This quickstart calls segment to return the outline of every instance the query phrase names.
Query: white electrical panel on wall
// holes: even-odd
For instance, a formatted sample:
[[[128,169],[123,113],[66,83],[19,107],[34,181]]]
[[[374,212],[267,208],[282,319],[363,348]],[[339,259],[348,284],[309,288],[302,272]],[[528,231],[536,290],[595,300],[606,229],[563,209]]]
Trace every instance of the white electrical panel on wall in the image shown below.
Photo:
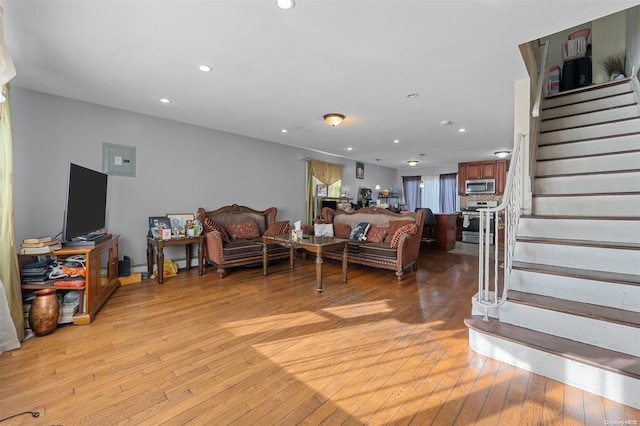
[[[103,142],[103,172],[112,175],[135,177],[136,153],[136,148],[134,147],[127,146]]]

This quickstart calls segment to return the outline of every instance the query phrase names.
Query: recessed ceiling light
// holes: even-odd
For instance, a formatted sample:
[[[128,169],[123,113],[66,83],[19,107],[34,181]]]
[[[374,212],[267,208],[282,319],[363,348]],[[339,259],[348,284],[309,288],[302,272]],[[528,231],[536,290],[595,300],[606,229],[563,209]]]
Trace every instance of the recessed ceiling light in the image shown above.
[[[416,98],[420,95],[417,93],[410,93],[405,96],[410,99]]]
[[[200,65],[199,68],[200,71],[205,72],[209,72],[213,69],[212,68],[206,65]]]
[[[444,120],[440,122],[440,125],[443,126],[448,126],[453,124],[453,122],[449,120]]]
[[[352,147],[348,147],[347,150],[350,151],[353,149]]]
[[[393,143],[397,144],[401,141],[399,139],[395,139],[393,142]]]
[[[463,133],[467,132],[467,129],[465,128],[461,128],[457,130],[459,131],[457,132]]]
[[[167,104],[173,102],[170,99],[166,98],[161,98],[158,100],[162,103],[163,103]]]
[[[295,1],[293,0],[276,0],[276,5],[281,9],[285,10],[292,9],[295,5]]]
[[[281,131],[282,133],[286,133],[289,131],[286,129],[282,129]]]

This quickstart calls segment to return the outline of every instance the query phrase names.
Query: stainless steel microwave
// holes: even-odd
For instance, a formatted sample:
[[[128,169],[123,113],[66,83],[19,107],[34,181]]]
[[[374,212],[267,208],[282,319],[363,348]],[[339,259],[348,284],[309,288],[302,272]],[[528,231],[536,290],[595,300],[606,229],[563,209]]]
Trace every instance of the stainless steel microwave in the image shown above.
[[[495,179],[481,179],[477,180],[466,180],[465,185],[466,190],[465,191],[466,194],[495,194]]]

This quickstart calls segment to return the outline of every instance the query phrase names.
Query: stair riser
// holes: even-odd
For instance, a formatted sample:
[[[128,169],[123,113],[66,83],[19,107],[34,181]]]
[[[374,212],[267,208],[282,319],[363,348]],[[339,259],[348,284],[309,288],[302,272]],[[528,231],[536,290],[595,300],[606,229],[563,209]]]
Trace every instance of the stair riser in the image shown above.
[[[597,90],[577,92],[560,96],[554,96],[544,100],[542,106],[543,110],[556,107],[582,102],[590,101],[594,99],[602,98],[610,96],[621,95],[632,90],[629,82],[624,83],[601,88]]]
[[[573,173],[587,173],[612,171],[633,170],[640,169],[640,151],[607,155],[602,155],[594,157],[570,158],[558,160],[538,161],[536,167],[536,176],[548,176]],[[638,149],[640,149],[639,143]]]
[[[635,356],[640,356],[640,329],[616,323],[545,309],[540,307],[508,302],[500,308],[500,322],[509,324],[569,339]]]
[[[605,193],[640,192],[640,172],[633,172],[631,173],[619,173],[596,175],[585,175],[567,176],[544,178],[536,178],[534,182],[534,194],[574,194]]]
[[[640,380],[582,363],[510,341],[481,333],[471,329],[469,329],[469,345],[475,352],[508,364],[552,379],[603,397],[635,408],[640,409],[640,399],[636,396],[640,395]]]
[[[640,134],[631,135],[616,137],[554,145],[541,146],[538,150],[538,160],[544,160],[551,159],[603,154],[634,150],[640,149]]]
[[[535,294],[558,298],[560,299],[611,307],[634,312],[640,312],[640,286],[630,285],[583,279],[574,277],[548,274],[530,271],[514,269],[511,276],[510,289]]]
[[[622,107],[565,117],[547,120],[541,123],[541,131],[544,132],[562,129],[608,122],[622,120],[634,117],[637,115],[637,107],[633,105]]]
[[[640,195],[634,194],[627,194],[623,195],[574,196],[566,197],[535,197],[533,203],[533,215],[568,215],[585,216],[608,217],[612,216],[629,217],[636,217],[640,216]]]
[[[620,95],[592,101],[562,106],[556,108],[546,109],[542,111],[542,120],[547,120],[562,117],[591,112],[608,108],[612,108],[635,103],[635,99],[632,93],[626,93]]]
[[[578,140],[600,138],[625,135],[631,133],[636,133],[640,132],[640,119],[635,119],[612,123],[602,124],[572,129],[560,130],[545,133],[541,133],[539,139],[539,146],[543,146],[548,144],[566,142]]]
[[[630,243],[637,243],[640,235],[640,220],[610,220],[568,219],[555,219],[528,217],[524,217],[520,219],[517,235],[523,237],[555,238],[560,239],[602,241]]]
[[[636,250],[614,249],[595,247],[573,246],[523,242],[518,240],[515,250],[514,259],[516,261],[562,267],[611,272],[640,275],[640,251]]]

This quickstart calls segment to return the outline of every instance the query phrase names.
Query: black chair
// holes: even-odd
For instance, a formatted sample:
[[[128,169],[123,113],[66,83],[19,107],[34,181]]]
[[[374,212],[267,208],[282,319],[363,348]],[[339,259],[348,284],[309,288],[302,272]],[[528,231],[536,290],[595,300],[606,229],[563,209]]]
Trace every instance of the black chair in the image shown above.
[[[421,242],[426,244],[427,249],[430,249],[432,245],[436,242],[435,234],[435,230],[436,220],[434,214],[430,208],[416,208],[415,212],[422,210],[424,213],[424,222],[423,231],[422,235]]]

